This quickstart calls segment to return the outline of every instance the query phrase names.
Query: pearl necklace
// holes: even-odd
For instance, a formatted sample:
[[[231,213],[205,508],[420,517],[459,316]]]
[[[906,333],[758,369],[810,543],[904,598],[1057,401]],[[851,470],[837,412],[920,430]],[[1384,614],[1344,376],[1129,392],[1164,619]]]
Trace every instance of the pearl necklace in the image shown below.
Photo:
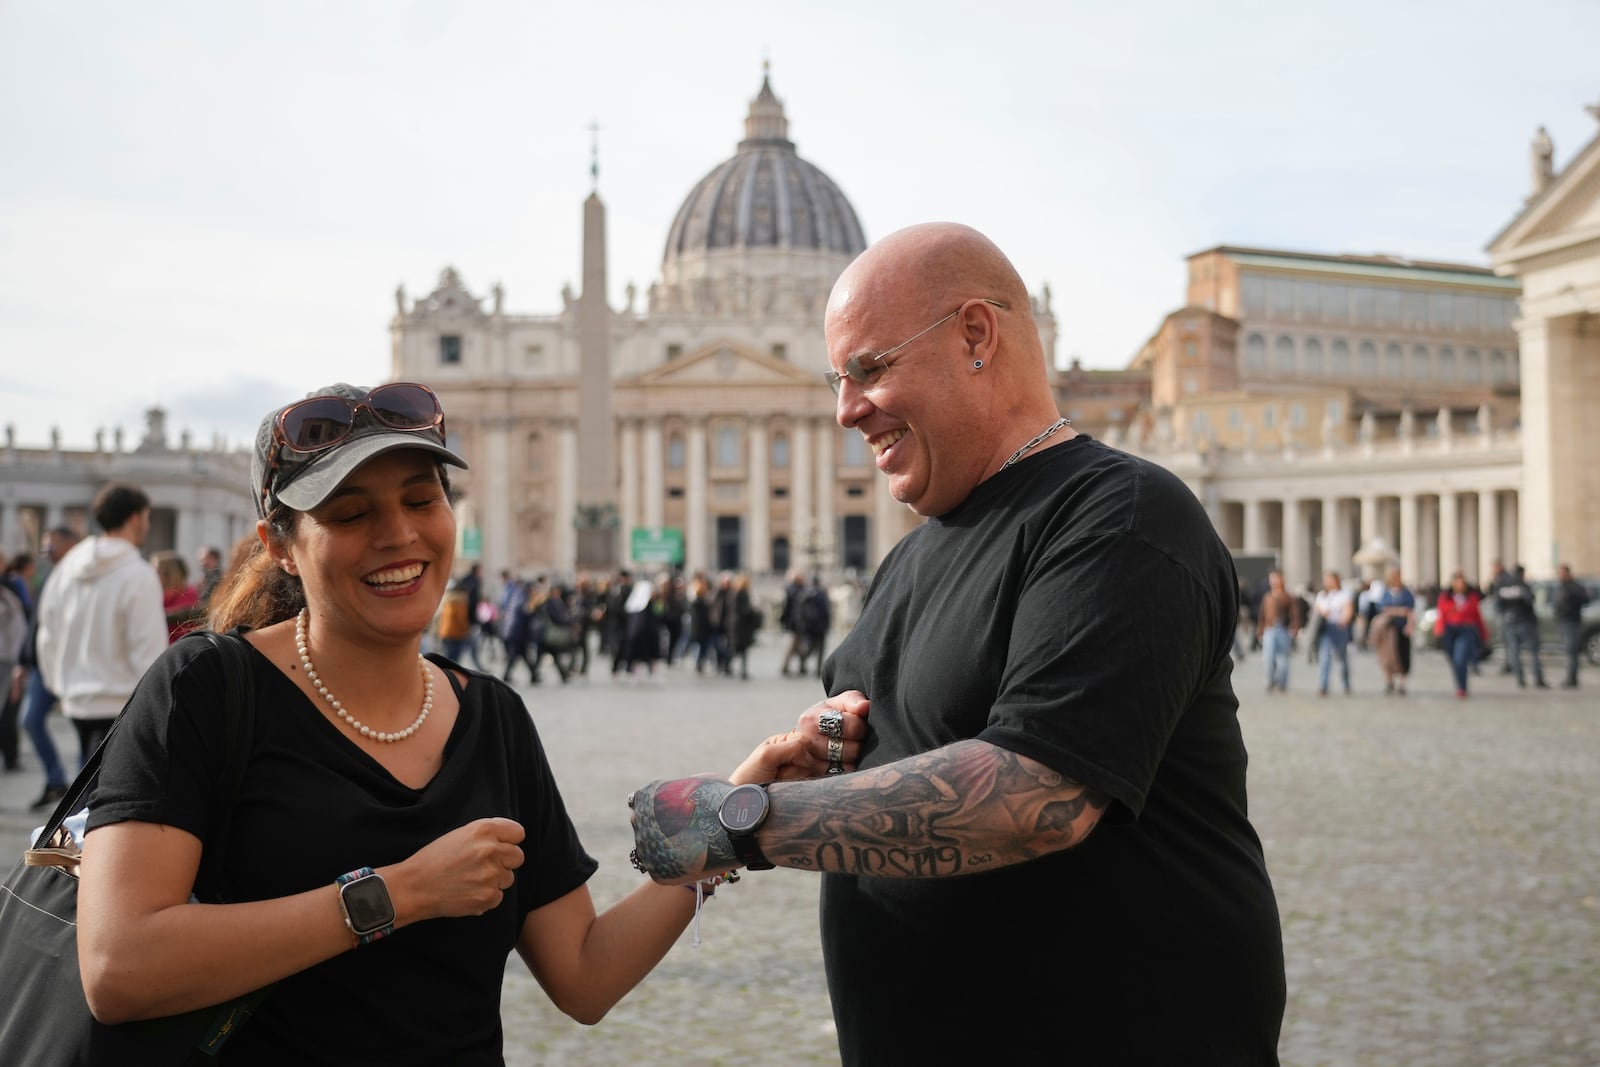
[[[433,700],[433,680],[424,657],[419,653],[418,662],[424,688],[424,698],[419,715],[406,729],[396,732],[381,732],[361,723],[345,710],[340,702],[322,682],[314,668],[308,652],[307,633],[308,608],[302,608],[296,619],[295,639],[301,663],[308,679],[321,697],[330,704],[340,718],[363,737],[386,743],[406,740],[417,732],[429,715]]]
[[[1003,471],[1015,463],[1028,452],[1055,433],[1064,426],[1069,425],[1069,420],[1063,417],[1057,420],[1041,433],[1022,446],[1010,456],[996,473]]]

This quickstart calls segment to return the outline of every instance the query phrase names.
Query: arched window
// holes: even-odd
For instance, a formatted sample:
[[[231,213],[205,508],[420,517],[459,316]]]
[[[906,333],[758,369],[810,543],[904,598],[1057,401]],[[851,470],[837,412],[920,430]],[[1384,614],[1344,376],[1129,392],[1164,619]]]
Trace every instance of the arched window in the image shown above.
[[[1488,367],[1489,385],[1502,385],[1509,381],[1509,368],[1505,353],[1500,350],[1492,350],[1489,356]]]
[[[1266,365],[1266,343],[1264,337],[1259,334],[1252,334],[1247,338],[1246,347],[1246,368],[1253,370],[1264,370]]]
[[[685,442],[681,435],[674,434],[668,439],[667,454],[667,461],[670,469],[681,470],[685,464]]]
[[[788,437],[780,434],[773,437],[771,444],[771,464],[774,468],[785,469],[790,466],[790,451]]]
[[[1378,355],[1376,345],[1371,342],[1361,342],[1358,351],[1358,372],[1361,377],[1367,379],[1375,378],[1377,374]]]
[[[1286,335],[1280,335],[1274,344],[1275,368],[1279,373],[1293,373],[1295,369],[1295,348],[1293,339]]]
[[[1466,384],[1478,384],[1482,381],[1483,369],[1483,363],[1481,353],[1476,349],[1468,348],[1465,353],[1462,374],[1462,381]]]
[[[718,467],[737,467],[740,462],[740,448],[739,435],[736,428],[729,426],[718,428],[717,435],[717,446],[716,459]]]
[[[1313,337],[1305,342],[1304,372],[1309,375],[1320,376],[1324,373],[1324,366],[1323,347],[1321,341]]]
[[[1335,377],[1348,378],[1351,372],[1351,357],[1348,342],[1342,339],[1333,341],[1331,348],[1332,373]]]
[[[1401,345],[1392,343],[1385,347],[1383,367],[1383,373],[1386,378],[1397,379],[1404,377],[1404,358]]]
[[[1435,375],[1440,382],[1455,382],[1457,373],[1456,364],[1456,354],[1453,348],[1445,347],[1440,350],[1435,370]]]
[[[1415,381],[1427,381],[1430,376],[1430,351],[1425,345],[1415,345],[1412,352],[1410,368],[1410,378]]]

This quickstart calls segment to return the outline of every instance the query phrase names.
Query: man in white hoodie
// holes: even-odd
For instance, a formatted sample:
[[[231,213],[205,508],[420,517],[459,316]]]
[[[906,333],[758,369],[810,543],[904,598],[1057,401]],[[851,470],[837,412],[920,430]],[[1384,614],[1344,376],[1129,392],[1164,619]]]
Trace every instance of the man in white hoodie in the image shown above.
[[[41,594],[37,638],[38,665],[47,688],[58,695],[65,715],[73,722],[80,739],[80,767],[102,739],[148,667],[169,644],[160,582],[155,571],[139,554],[150,530],[150,500],[136,487],[114,484],[104,487],[93,501],[94,520],[106,533],[85,539],[66,554],[52,571]]]

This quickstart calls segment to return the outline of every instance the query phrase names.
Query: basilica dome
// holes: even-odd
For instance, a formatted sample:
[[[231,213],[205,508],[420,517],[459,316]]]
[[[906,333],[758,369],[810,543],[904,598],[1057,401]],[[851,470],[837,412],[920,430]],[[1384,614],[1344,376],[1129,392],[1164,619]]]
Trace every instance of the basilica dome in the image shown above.
[[[793,271],[796,259],[825,262],[834,274],[867,246],[855,212],[836,184],[819,169],[799,156],[789,136],[783,107],[765,76],[758,95],[750,102],[744,136],[735,154],[700,180],[676,213],[663,256],[663,280],[669,283],[723,274],[727,269],[759,276],[767,273],[761,261],[783,261]]]

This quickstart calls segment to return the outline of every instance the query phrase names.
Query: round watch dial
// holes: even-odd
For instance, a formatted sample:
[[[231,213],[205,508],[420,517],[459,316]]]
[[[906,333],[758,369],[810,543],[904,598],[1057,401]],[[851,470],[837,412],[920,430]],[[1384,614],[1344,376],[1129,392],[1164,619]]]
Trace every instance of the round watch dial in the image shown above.
[[[759,786],[748,784],[736,787],[724,799],[719,809],[719,819],[730,834],[749,833],[759,826],[767,813],[768,799],[766,791]]]

